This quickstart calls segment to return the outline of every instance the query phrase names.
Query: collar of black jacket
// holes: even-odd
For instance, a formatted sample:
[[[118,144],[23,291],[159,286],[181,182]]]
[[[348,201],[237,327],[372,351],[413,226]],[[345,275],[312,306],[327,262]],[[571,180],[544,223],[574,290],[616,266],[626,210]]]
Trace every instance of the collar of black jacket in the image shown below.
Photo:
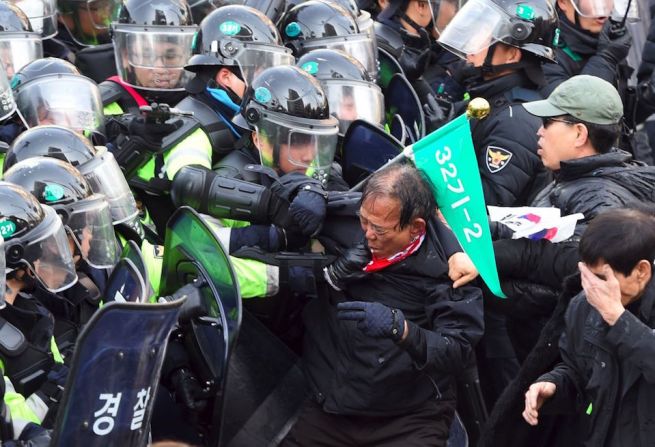
[[[471,98],[482,97],[489,100],[500,95],[504,94],[508,91],[516,87],[533,88],[534,86],[524,73],[522,71],[518,71],[497,78],[486,81],[474,86],[469,89],[469,94]],[[495,105],[491,104],[492,108]]]
[[[560,11],[559,17],[560,21],[561,38],[560,47],[567,47],[575,53],[585,56],[591,56],[597,52],[598,38],[598,34],[583,30],[572,23],[566,18],[564,14]]]
[[[632,158],[630,154],[619,149],[615,149],[607,153],[594,155],[561,162],[560,170],[556,174],[558,180],[565,181],[578,178],[584,176],[595,175],[595,172],[602,168],[626,165]],[[602,174],[600,171],[598,175]]]

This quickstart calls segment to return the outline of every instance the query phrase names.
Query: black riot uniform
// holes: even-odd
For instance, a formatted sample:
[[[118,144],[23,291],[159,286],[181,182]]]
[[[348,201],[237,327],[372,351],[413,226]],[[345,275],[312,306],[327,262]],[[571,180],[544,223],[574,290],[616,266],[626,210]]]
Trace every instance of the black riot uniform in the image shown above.
[[[547,174],[537,154],[537,133],[542,121],[530,115],[518,105],[524,102],[542,99],[538,89],[544,82],[541,64],[553,60],[552,42],[557,26],[557,17],[553,7],[546,1],[537,0],[526,4],[525,10],[501,2],[489,1],[480,1],[465,5],[441,34],[439,41],[445,48],[463,58],[487,50],[484,62],[477,68],[468,63],[460,75],[472,98],[479,96],[488,100],[491,107],[490,115],[484,120],[472,120],[471,127],[486,203],[499,206],[524,206],[547,183]],[[476,34],[463,31],[474,17],[484,16],[485,8],[503,12],[504,25],[499,25],[499,31],[482,45],[476,42]],[[495,49],[499,43],[520,48],[522,56],[520,62],[498,65],[491,64]]]
[[[62,386],[66,376],[66,369],[61,365],[62,359],[53,343],[54,320],[51,314],[32,294],[36,287],[42,287],[53,293],[58,293],[73,286],[77,280],[73,258],[61,219],[51,207],[41,205],[34,197],[21,187],[5,182],[0,182],[0,223],[5,241],[7,291],[4,297],[6,304],[0,311],[0,321],[2,349],[0,355],[5,376],[10,379],[19,394],[30,397],[35,413],[44,425],[51,425],[54,420],[56,405],[61,397]]]
[[[3,179],[20,186],[27,190],[43,204],[51,206],[61,218],[69,238],[73,242],[78,282],[67,290],[55,294],[43,287],[36,287],[33,294],[55,317],[54,335],[59,349],[64,357],[69,357],[72,353],[77,336],[82,327],[99,307],[109,270],[118,262],[118,247],[113,227],[109,204],[104,195],[94,194],[91,187],[81,174],[69,163],[49,157],[37,157],[22,161],[14,165],[4,173]]]

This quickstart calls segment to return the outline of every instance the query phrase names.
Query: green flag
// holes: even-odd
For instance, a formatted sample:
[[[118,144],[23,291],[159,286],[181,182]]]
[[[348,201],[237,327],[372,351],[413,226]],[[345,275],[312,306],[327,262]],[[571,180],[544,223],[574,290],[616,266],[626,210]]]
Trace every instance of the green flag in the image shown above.
[[[428,176],[432,183],[437,204],[460,243],[478,270],[482,278],[493,293],[499,297],[506,298],[500,287],[483,194],[481,181],[467,117],[463,115],[404,149],[405,154],[414,161],[415,165]]]

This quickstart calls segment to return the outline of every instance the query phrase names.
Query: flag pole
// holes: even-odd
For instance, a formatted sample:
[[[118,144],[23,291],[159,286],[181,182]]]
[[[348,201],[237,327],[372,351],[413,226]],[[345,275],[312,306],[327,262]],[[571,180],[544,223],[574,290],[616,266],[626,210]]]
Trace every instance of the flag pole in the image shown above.
[[[486,99],[479,97],[474,98],[467,104],[466,115],[468,119],[484,119],[490,114],[490,104]],[[406,158],[413,159],[413,145],[409,145],[402,149],[404,150],[375,171],[375,173],[389,166],[402,161]],[[361,190],[364,184],[372,174],[369,174],[365,179],[361,181],[349,190],[351,192],[356,192]]]

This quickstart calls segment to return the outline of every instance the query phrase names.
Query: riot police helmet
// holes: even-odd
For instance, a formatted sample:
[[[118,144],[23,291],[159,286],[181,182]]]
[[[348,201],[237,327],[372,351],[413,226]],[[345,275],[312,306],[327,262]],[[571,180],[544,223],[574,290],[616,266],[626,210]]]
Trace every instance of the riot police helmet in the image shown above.
[[[16,6],[24,12],[30,23],[32,30],[40,34],[44,40],[55,36],[57,32],[56,0],[6,0],[10,3]]]
[[[317,79],[321,84],[328,98],[329,110],[339,121],[339,133],[342,137],[353,120],[362,119],[382,127],[384,120],[384,96],[379,86],[374,83],[361,63],[342,51],[326,49],[319,49],[308,52],[298,60],[297,65]]]
[[[79,74],[78,70],[71,63],[55,58],[45,58],[30,63],[21,69],[12,80],[15,100],[22,119],[27,127],[50,124],[61,125],[89,135],[104,132],[104,118],[101,95],[99,88],[93,80]]]
[[[26,269],[47,289],[56,293],[71,287],[78,280],[67,236],[61,220],[53,208],[42,204],[26,190],[19,186],[2,180],[0,184],[0,234],[4,238],[5,260],[8,273],[20,268]]]
[[[377,76],[376,44],[369,34],[363,32],[359,29],[356,19],[345,9],[337,3],[330,3],[318,0],[309,0],[290,9],[283,18],[280,24],[280,28],[284,43],[293,50],[297,58],[309,51],[320,48],[326,48],[342,50],[351,55],[365,66],[371,76]]]
[[[28,18],[19,8],[12,4],[4,2],[0,2],[0,62],[4,65],[8,78],[10,78],[25,65],[29,62],[43,57],[42,39],[40,34],[33,31]]]
[[[558,20],[553,3],[549,0],[531,0],[523,2],[515,2],[507,0],[470,0],[459,11],[441,34],[438,40],[440,44],[450,51],[464,59],[468,56],[478,54],[499,42],[516,47],[541,59],[554,61],[554,53],[553,48],[557,43],[558,29]],[[471,28],[471,23],[477,25]]]
[[[234,119],[235,124],[253,131],[253,142],[259,151],[262,164],[284,173],[295,171],[307,173],[322,181],[326,181],[335,152],[338,135],[338,120],[330,115],[327,97],[318,81],[305,71],[295,66],[281,66],[266,69],[255,78],[245,93],[240,112]]]
[[[38,126],[27,130],[18,136],[12,143],[6,155],[4,166],[5,172],[19,162],[36,157],[50,157],[65,161],[77,168],[89,184],[95,193],[103,194],[109,202],[112,218],[115,225],[132,219],[138,215],[138,209],[135,200],[119,167],[112,154],[104,147],[95,148],[86,137],[66,127],[50,125],[48,126]]]
[[[117,0],[57,0],[57,10],[62,24],[76,43],[81,46],[93,46],[108,43],[111,41],[109,32],[110,28],[111,20],[116,14],[121,1]]]
[[[125,0],[119,8],[117,20],[112,23],[113,39],[116,56],[117,71],[121,80],[127,84],[140,89],[158,91],[182,91],[189,78],[189,73],[185,71],[184,67],[191,56],[194,37],[198,27],[193,24],[190,10],[186,0]]]
[[[118,253],[109,204],[104,195],[93,193],[92,189],[80,172],[67,162],[48,157],[36,157],[19,162],[6,171],[3,176],[4,180],[22,187],[33,195],[40,202],[53,208],[60,217],[69,236],[75,243],[76,251],[92,267],[103,269],[113,268],[118,260]]]
[[[236,72],[246,84],[250,83],[256,74],[269,67],[281,65],[292,65],[294,61],[291,51],[283,46],[278,30],[268,17],[259,11],[249,7],[240,5],[226,5],[212,12],[202,21],[194,43],[194,55],[185,68],[190,71],[198,72],[206,67],[218,67],[222,66],[239,68]]]

